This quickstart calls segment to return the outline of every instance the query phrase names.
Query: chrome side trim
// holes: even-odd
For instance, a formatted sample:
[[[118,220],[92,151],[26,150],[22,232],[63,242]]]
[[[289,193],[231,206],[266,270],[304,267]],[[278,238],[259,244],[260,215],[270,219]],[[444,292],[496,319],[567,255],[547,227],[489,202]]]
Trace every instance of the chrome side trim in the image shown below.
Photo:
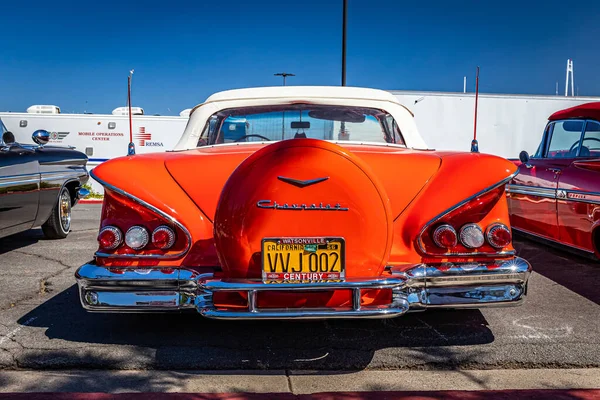
[[[40,181],[40,173],[32,173],[30,174],[22,174],[0,177],[0,187],[4,186],[13,185],[17,185],[31,183],[36,183]]]
[[[150,204],[132,195],[127,192],[112,185],[102,180],[95,175],[93,169],[90,173],[90,176],[104,187],[130,199],[135,202],[151,210],[175,225],[183,231],[186,237],[187,241],[185,249],[178,253],[170,255],[160,255],[148,254],[144,255],[122,254],[113,254],[98,252],[94,253],[96,257],[111,258],[143,259],[176,259],[185,255],[191,247],[192,243],[192,239],[191,235],[185,226],[173,217]]]
[[[493,252],[494,253],[483,252],[461,253],[452,253],[436,254],[428,253],[424,247],[421,239],[423,235],[431,225],[435,223],[451,212],[461,207],[470,201],[488,192],[508,183],[511,180],[518,174],[518,170],[499,182],[471,196],[452,207],[439,214],[431,220],[422,228],[417,237],[416,242],[418,247],[422,253],[431,256],[439,257],[456,256],[488,256],[493,257],[513,255],[517,253],[515,251]]]
[[[507,192],[514,194],[520,194],[546,198],[557,199],[557,189],[552,189],[525,185],[513,184],[508,184],[507,187]]]
[[[44,161],[44,165],[46,166],[51,165],[80,165],[81,167],[85,167],[82,163],[83,159],[60,159],[62,160],[52,161]],[[75,147],[71,146],[51,146],[45,145],[44,148],[54,147],[59,148],[66,148],[75,149]]]
[[[58,180],[79,179],[88,175],[84,170],[77,172],[66,173],[62,172],[41,172],[41,181],[54,181]]]
[[[589,192],[581,190],[571,190],[562,188],[556,189],[552,189],[525,185],[509,184],[507,187],[507,192],[513,194],[520,194],[546,198],[593,204],[600,204],[600,193],[596,192]],[[590,198],[591,196],[595,198]]]

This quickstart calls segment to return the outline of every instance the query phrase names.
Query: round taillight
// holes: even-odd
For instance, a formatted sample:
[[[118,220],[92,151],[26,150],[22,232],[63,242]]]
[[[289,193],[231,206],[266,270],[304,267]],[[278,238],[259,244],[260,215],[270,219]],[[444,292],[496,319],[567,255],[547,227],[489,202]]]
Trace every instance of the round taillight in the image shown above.
[[[132,249],[137,250],[144,248],[148,244],[149,240],[149,236],[148,232],[144,227],[140,226],[133,226],[126,231],[125,237],[125,241],[126,245]]]
[[[463,226],[460,231],[460,241],[465,247],[470,248],[478,248],[482,246],[485,241],[483,232],[477,224],[471,223]]]
[[[499,223],[495,223],[488,227],[486,235],[488,243],[492,246],[499,249],[507,246],[511,243],[512,237],[510,229],[506,225]]]
[[[166,226],[159,226],[153,231],[151,240],[154,246],[160,249],[165,250],[171,248],[175,242],[175,233],[170,227]]]
[[[432,238],[435,244],[439,247],[449,249],[455,247],[457,244],[457,235],[456,231],[452,226],[447,224],[439,225],[433,232]]]
[[[108,250],[112,250],[118,247],[122,243],[123,237],[121,232],[119,228],[112,226],[106,226],[100,230],[99,234],[97,239],[101,248]]]

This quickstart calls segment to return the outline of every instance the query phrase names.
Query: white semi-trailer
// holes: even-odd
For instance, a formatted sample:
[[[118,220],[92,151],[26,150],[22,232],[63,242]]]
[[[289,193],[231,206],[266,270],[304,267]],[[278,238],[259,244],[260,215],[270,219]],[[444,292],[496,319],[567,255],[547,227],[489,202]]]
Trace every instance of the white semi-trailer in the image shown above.
[[[585,103],[600,101],[600,97],[579,97],[497,94],[480,94],[478,108],[477,137],[480,152],[489,153],[508,158],[517,158],[520,151],[525,150],[532,154],[536,151],[549,116],[556,111]],[[404,91],[391,91],[398,99],[414,113],[419,132],[429,146],[436,149],[469,151],[473,135],[475,93],[422,92]]]
[[[0,112],[0,117],[7,129],[15,135],[16,141],[23,143],[32,143],[31,136],[34,131],[41,129],[48,130],[51,134],[50,143],[59,145],[72,146],[86,154],[89,158],[88,169],[92,169],[101,162],[117,157],[126,155],[130,138],[129,120],[127,108],[121,107],[114,110],[112,114],[62,114],[57,106],[32,106],[24,113]],[[168,150],[172,149],[179,139],[187,123],[189,113],[182,112],[182,116],[152,116],[143,114],[143,109],[134,106],[132,110],[132,137],[138,154]],[[95,191],[102,191],[101,186],[90,181]]]

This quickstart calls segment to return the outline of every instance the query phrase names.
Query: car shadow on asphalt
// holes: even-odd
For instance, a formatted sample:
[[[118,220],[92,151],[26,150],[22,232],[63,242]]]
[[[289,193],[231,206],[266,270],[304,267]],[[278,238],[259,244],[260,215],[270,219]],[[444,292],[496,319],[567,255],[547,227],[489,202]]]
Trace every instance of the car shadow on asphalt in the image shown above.
[[[77,343],[61,345],[61,349],[25,353],[18,362],[23,368],[139,368],[141,363],[144,368],[177,369],[299,369],[322,370],[361,370],[371,365],[378,350],[386,348],[410,347],[410,351],[382,355],[376,364],[383,369],[388,362],[390,368],[397,368],[399,363],[413,366],[421,361],[423,365],[442,364],[447,368],[470,361],[452,352],[451,346],[490,344],[495,338],[480,310],[434,311],[408,314],[400,318],[381,320],[260,321],[215,321],[202,318],[197,313],[157,314],[100,314],[84,312],[79,302],[77,288],[73,285],[20,318],[19,324],[44,328],[47,338]],[[118,348],[125,349],[125,353],[120,353]]]
[[[529,261],[534,271],[599,305],[600,305],[600,263],[596,261],[559,249],[532,240],[519,235],[514,240],[514,246],[517,251],[517,255]]]
[[[0,255],[29,246],[36,243],[41,240],[47,240],[44,235],[41,229],[30,229],[30,230],[11,235],[0,239]]]

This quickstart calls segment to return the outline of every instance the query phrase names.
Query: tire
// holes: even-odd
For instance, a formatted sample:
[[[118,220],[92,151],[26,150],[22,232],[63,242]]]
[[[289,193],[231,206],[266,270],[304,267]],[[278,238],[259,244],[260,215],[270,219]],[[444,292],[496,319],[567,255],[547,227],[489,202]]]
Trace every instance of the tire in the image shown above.
[[[42,230],[47,239],[59,239],[66,238],[70,231],[72,206],[71,201],[71,196],[67,188],[63,187],[61,190],[56,203],[48,219],[42,226]]]

